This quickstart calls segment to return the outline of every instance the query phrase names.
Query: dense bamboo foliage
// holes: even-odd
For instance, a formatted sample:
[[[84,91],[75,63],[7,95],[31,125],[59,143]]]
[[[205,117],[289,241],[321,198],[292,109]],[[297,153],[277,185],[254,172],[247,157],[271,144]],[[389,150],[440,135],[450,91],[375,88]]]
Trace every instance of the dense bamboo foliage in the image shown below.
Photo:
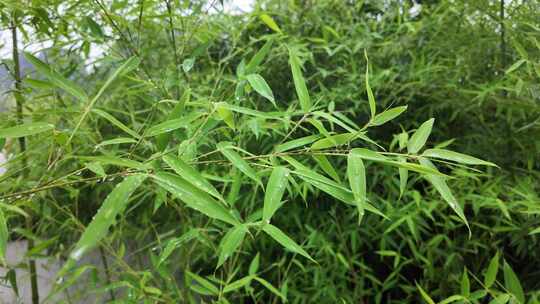
[[[260,0],[248,11],[230,11],[228,1],[150,0],[0,0],[1,23],[11,41],[3,63],[13,86],[3,97],[8,110],[0,114],[0,144],[9,158],[0,179],[0,258],[8,271],[4,282],[17,291],[15,268],[29,269],[33,301],[77,303],[89,297],[100,303],[421,303],[539,303],[540,293],[540,25],[539,1],[470,0],[416,1]],[[36,284],[35,258],[52,256],[63,263],[51,294],[42,294]],[[27,239],[28,251],[22,264],[13,265],[4,260],[8,242]],[[98,252],[100,264],[86,263],[83,257]]]

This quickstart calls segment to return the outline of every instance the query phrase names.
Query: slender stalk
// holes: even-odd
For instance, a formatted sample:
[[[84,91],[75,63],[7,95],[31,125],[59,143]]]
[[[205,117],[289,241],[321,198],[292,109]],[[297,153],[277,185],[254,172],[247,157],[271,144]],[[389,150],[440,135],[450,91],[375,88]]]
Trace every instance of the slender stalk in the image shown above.
[[[106,257],[105,252],[102,246],[100,246],[99,249],[100,255],[104,269],[105,272],[107,285],[110,285],[112,281],[111,280],[111,276],[109,266]],[[109,291],[111,301],[115,301],[115,296],[114,291],[115,290],[111,289]]]
[[[14,65],[14,72],[13,72],[15,83],[14,95],[16,102],[16,110],[17,120],[19,124],[23,124],[23,110],[24,98],[22,94],[22,87],[20,66],[17,33],[17,22],[15,13],[13,13],[11,21],[12,43],[12,54]],[[31,286],[32,302],[34,304],[39,304],[39,291],[37,281],[36,262],[31,258],[29,258],[28,265],[30,273]],[[19,137],[19,143],[21,154],[26,153],[26,137]],[[26,229],[32,232],[33,230],[33,220],[30,214],[26,219],[25,223],[26,225]],[[27,250],[30,251],[34,248],[34,242],[31,238],[27,238]],[[22,160],[23,164],[23,168],[27,168],[27,158],[23,156]],[[28,171],[23,169],[21,173],[25,178]]]
[[[170,0],[165,0],[168,14],[168,19],[170,36],[170,41],[174,55],[175,65],[176,80],[175,85],[176,99],[180,98],[180,88],[178,83],[180,79],[180,73],[179,64],[180,66],[176,41],[174,30],[173,19],[172,9],[171,5]]]
[[[501,42],[500,41],[501,56],[501,60],[502,70],[504,70],[506,66],[506,51],[505,22],[504,24],[505,18],[505,0],[500,0],[500,20],[501,32],[500,36]]]

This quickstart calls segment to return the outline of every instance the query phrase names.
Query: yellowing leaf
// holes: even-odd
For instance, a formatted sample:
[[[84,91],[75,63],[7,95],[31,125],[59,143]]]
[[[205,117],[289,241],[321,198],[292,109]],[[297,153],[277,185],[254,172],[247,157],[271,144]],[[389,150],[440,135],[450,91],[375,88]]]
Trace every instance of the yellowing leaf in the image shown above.
[[[263,13],[259,17],[269,28],[276,32],[281,33],[282,33],[281,29],[279,27],[276,23],[271,16],[268,15]]]

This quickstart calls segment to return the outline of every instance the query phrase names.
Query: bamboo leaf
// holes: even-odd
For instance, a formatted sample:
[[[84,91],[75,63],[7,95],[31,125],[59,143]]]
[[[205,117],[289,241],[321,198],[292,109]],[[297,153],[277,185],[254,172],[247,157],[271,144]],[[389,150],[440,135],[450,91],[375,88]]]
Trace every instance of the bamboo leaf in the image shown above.
[[[197,188],[179,176],[169,173],[159,172],[152,176],[155,182],[160,186],[184,202],[187,206],[200,212],[211,218],[220,220],[233,225],[237,225],[240,224],[239,220],[235,217],[231,211],[227,210],[224,206],[213,199],[205,192]]]
[[[497,166],[496,164],[479,159],[471,156],[456,152],[448,150],[442,149],[428,149],[423,152],[422,156],[436,158],[453,161],[464,164],[471,165],[480,165],[493,166]]]
[[[413,135],[412,135],[407,144],[408,152],[412,154],[416,154],[425,144],[431,132],[434,121],[434,117],[421,124],[420,126]]]
[[[92,112],[102,117],[110,122],[119,128],[133,137],[138,139],[141,137],[138,133],[131,129],[121,122],[115,118],[115,117],[108,113],[99,109],[92,109]]]
[[[521,304],[525,304],[525,299],[524,292],[518,277],[513,270],[509,264],[505,261],[503,266],[504,280],[504,284],[507,290],[512,293],[517,300]]]
[[[8,128],[0,129],[0,138],[17,138],[29,136],[48,131],[54,129],[54,125],[42,122],[36,122],[34,123],[28,123]]]
[[[216,110],[218,115],[230,128],[234,130],[236,128],[233,114],[231,110],[226,107],[223,106],[224,102],[218,102],[220,103],[216,103]]]
[[[248,231],[246,225],[237,225],[229,230],[225,235],[222,240],[219,246],[219,254],[218,263],[216,267],[217,268],[221,267],[226,260],[231,257],[241,244],[245,236]]]
[[[2,208],[0,208],[0,264],[6,265],[6,255],[7,245],[9,237],[9,234],[7,225],[7,221],[4,215]]]
[[[498,251],[492,259],[491,259],[487,269],[484,275],[484,284],[486,288],[490,288],[493,284],[495,282],[499,267],[499,253]]]
[[[272,172],[267,185],[264,200],[263,215],[262,220],[269,223],[271,218],[280,206],[281,204],[281,200],[287,186],[288,177],[290,173],[288,169],[284,167],[275,167]]]
[[[169,155],[162,157],[166,164],[170,166],[178,175],[187,180],[196,187],[205,192],[213,196],[218,199],[226,205],[228,205],[219,192],[215,189],[213,185],[209,182],[197,171],[186,163],[180,158]]]
[[[171,132],[180,128],[184,128],[188,127],[190,122],[185,118],[176,118],[178,119],[174,119],[163,122],[156,125],[152,126],[145,131],[144,137],[153,137],[162,134]]]
[[[423,176],[432,184],[442,197],[448,204],[458,216],[466,225],[468,228],[470,234],[470,227],[461,207],[453,195],[444,178],[433,174],[427,174]],[[425,166],[436,170],[436,167],[428,160],[424,158],[420,158],[420,163]]]
[[[470,280],[469,280],[467,268],[464,268],[460,286],[461,291],[461,295],[467,298],[470,296]]]
[[[160,255],[157,263],[157,267],[164,263],[173,252],[176,249],[181,245],[199,236],[200,230],[198,229],[191,229],[180,237],[169,240]]]
[[[285,296],[271,284],[265,280],[259,277],[254,277],[255,281],[256,280],[260,283],[267,289],[271,292],[280,297],[283,302],[286,302],[287,300]]]
[[[356,150],[351,150],[348,155],[347,160],[347,174],[350,186],[352,190],[359,214],[358,222],[360,223],[364,215],[364,207],[366,200],[366,174],[364,165],[361,157],[354,151]]]
[[[271,16],[268,15],[263,13],[259,17],[269,28],[278,33],[282,33],[281,29],[279,27],[276,23]]]
[[[218,295],[219,293],[219,289],[212,283],[208,280],[196,274],[189,271],[186,271],[187,277],[193,280],[200,285],[203,289],[198,289],[196,284],[189,284],[190,288],[197,292],[201,294],[208,295]]]
[[[258,93],[262,96],[269,100],[276,106],[274,97],[271,89],[263,77],[258,74],[251,74],[246,76],[247,79],[252,88]]]
[[[311,100],[306,85],[305,80],[302,74],[300,61],[295,53],[296,52],[289,48],[289,63],[291,67],[295,89],[301,106],[302,111],[307,112],[311,109]]]
[[[254,275],[250,275],[232,282],[226,285],[223,289],[223,293],[228,293],[235,290],[239,289],[250,284],[251,282],[255,277]]]
[[[129,143],[136,143],[138,142],[134,139],[132,138],[121,137],[113,139],[103,141],[99,143],[99,144],[95,146],[95,149],[98,149],[105,146],[112,145],[122,144]]]
[[[379,126],[384,124],[387,122],[392,120],[403,113],[403,112],[407,110],[407,106],[399,106],[401,107],[397,107],[390,109],[378,114],[370,121],[369,125],[372,126]]]
[[[321,136],[317,134],[315,135],[311,135],[296,139],[292,140],[276,146],[275,148],[275,152],[279,153],[291,150],[300,147],[307,145],[315,141],[321,137]]]
[[[113,189],[113,190],[107,197],[99,209],[91,222],[85,230],[69,256],[72,260],[77,261],[87,252],[98,244],[106,235],[110,227],[116,221],[116,216],[122,212],[129,202],[129,198],[145,179],[146,175],[137,174],[127,177]]]
[[[32,64],[37,71],[45,76],[52,83],[56,86],[64,90],[81,101],[87,101],[88,97],[82,88],[81,88],[73,82],[67,79],[53,69],[47,64],[36,57],[29,53],[25,52],[24,55],[25,59]]]
[[[373,119],[375,118],[376,110],[376,104],[374,96],[371,88],[369,82],[369,61],[367,53],[367,50],[364,50],[364,54],[366,61],[365,83],[366,91],[368,96],[368,100],[370,109],[371,118]]]
[[[126,167],[136,169],[145,170],[151,167],[147,164],[143,163],[133,160],[122,158],[115,157],[111,156],[77,156],[77,158],[82,160],[89,161],[93,161],[98,162],[102,164],[108,164],[117,166],[122,167]]]
[[[299,254],[316,263],[316,261],[299,245],[295,241],[290,238],[278,228],[270,224],[265,224],[263,227],[263,231],[265,232],[277,242],[287,249],[295,253]]]
[[[262,184],[254,169],[235,151],[232,149],[234,148],[230,143],[226,142],[221,142],[217,144],[217,147],[222,154],[237,168],[247,176],[254,180],[259,184],[262,185]]]
[[[272,39],[268,39],[261,49],[256,53],[245,67],[244,73],[246,74],[250,74],[254,73],[256,69],[262,62],[270,50],[273,44],[273,40]]]
[[[423,299],[429,304],[435,304],[435,303],[431,297],[426,293],[418,283],[416,283],[416,286],[420,293]]]
[[[252,275],[256,274],[259,268],[260,260],[260,253],[257,253],[256,255],[251,262],[249,266],[249,274]]]

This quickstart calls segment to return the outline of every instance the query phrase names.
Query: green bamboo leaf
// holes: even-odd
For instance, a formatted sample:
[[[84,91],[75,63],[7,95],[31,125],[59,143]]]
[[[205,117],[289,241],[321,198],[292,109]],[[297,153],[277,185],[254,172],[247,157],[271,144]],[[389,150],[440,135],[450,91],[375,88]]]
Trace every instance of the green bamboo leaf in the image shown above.
[[[185,104],[189,102],[191,97],[191,89],[186,89],[180,99],[175,105],[172,110],[167,116],[166,121],[180,118],[184,111]],[[162,133],[156,137],[156,142],[157,146],[160,151],[164,150],[167,146],[170,140],[171,134],[169,133]]]
[[[147,164],[143,163],[133,160],[115,157],[109,156],[77,156],[76,158],[87,161],[91,161],[98,162],[102,164],[106,164],[113,165],[121,167],[126,167],[136,169],[145,170],[151,167]]]
[[[326,149],[350,143],[354,139],[358,138],[361,133],[355,132],[357,133],[346,133],[333,135],[319,140],[312,144],[311,149],[313,150],[317,150]]]
[[[461,207],[453,195],[450,189],[446,183],[445,178],[443,177],[432,174],[427,174],[423,177],[429,181],[458,216],[466,225],[470,233],[470,227]],[[429,167],[436,170],[436,167],[428,160],[424,158],[420,158],[420,163],[426,167]]]
[[[169,155],[165,155],[163,158],[166,164],[170,166],[178,175],[187,180],[196,187],[205,192],[213,196],[218,199],[226,205],[228,205],[219,192],[215,189],[213,185],[209,182],[197,171],[186,163],[180,158]]]
[[[338,182],[341,182],[340,179],[339,175],[333,166],[325,155],[313,155],[313,158],[325,173],[329,175],[333,179]]]
[[[496,296],[493,300],[488,303],[490,304],[507,304],[510,299],[511,298],[509,294],[504,293]]]
[[[276,288],[271,284],[265,280],[259,277],[254,277],[254,279],[258,281],[260,283],[267,289],[271,292],[280,297],[283,302],[286,302],[287,300],[285,296]]]
[[[255,181],[262,186],[262,184],[254,169],[251,167],[249,165],[237,152],[233,150],[235,148],[228,142],[221,142],[217,144],[217,147],[222,154],[237,168],[247,176]]]
[[[289,63],[291,67],[295,89],[301,106],[302,111],[307,112],[311,109],[311,101],[307,87],[302,73],[300,61],[295,53],[292,49],[289,49]]]
[[[226,285],[223,289],[223,293],[228,293],[235,290],[239,289],[250,284],[251,282],[255,277],[254,275],[250,275],[232,282]]]
[[[467,302],[467,298],[461,295],[453,295],[439,302],[438,304],[447,304],[460,301],[460,303],[465,303]]]
[[[173,251],[179,247],[183,244],[189,242],[189,241],[198,237],[200,233],[200,229],[191,229],[181,236],[177,238],[173,238],[166,243],[165,247],[158,258],[157,267],[164,263],[173,252]]]
[[[404,168],[399,168],[398,170],[399,174],[400,186],[400,193],[399,197],[400,199],[403,195],[405,191],[407,185],[408,179],[408,170]],[[398,162],[403,163],[407,163],[406,158],[402,157],[398,157]]]
[[[275,148],[275,152],[279,153],[291,150],[300,147],[307,145],[315,141],[321,137],[321,136],[317,134],[315,135],[311,135],[292,140],[276,146]]]
[[[263,231],[265,232],[277,242],[287,249],[295,253],[299,254],[316,263],[316,261],[299,245],[295,241],[290,238],[278,228],[270,224],[265,224],[263,227]]]
[[[122,144],[129,143],[136,143],[138,142],[134,139],[132,138],[121,137],[113,139],[103,141],[96,145],[94,149],[98,149],[105,146],[112,145]]]
[[[187,128],[189,125],[190,121],[185,118],[176,118],[178,119],[174,119],[163,122],[153,126],[149,127],[144,134],[144,137],[153,137],[162,134],[170,132],[176,130],[180,128]]]
[[[138,139],[141,137],[138,133],[131,129],[121,122],[115,118],[115,117],[108,113],[99,109],[92,109],[92,113],[94,113],[102,117],[110,122],[119,128],[133,137]]]
[[[508,291],[514,295],[514,296],[520,304],[525,304],[525,300],[524,291],[522,287],[518,277],[513,270],[509,264],[505,260],[503,268],[505,286]]]
[[[249,266],[249,274],[251,275],[255,275],[257,272],[259,268],[260,260],[260,253],[257,253],[256,255],[251,262]]]
[[[499,253],[498,251],[492,259],[491,259],[487,269],[484,275],[484,284],[486,288],[490,288],[492,286],[496,279],[499,267]]]
[[[191,184],[179,176],[169,173],[159,172],[152,176],[155,182],[160,186],[184,202],[187,206],[200,212],[211,218],[217,219],[233,225],[237,225],[240,224],[239,220],[234,216],[232,212],[228,210],[221,204],[216,201],[209,195]]]
[[[368,96],[368,100],[370,109],[371,118],[374,119],[376,112],[376,104],[374,96],[371,88],[369,82],[369,61],[367,53],[367,50],[364,50],[364,53],[366,61],[365,83],[366,91]]]
[[[282,33],[281,29],[279,27],[276,23],[271,16],[268,15],[263,13],[259,17],[269,28],[278,33]]]
[[[28,123],[8,128],[0,129],[0,138],[17,138],[29,136],[48,131],[54,129],[54,125],[42,122],[36,122],[34,123]]]
[[[98,176],[105,177],[106,175],[104,168],[103,168],[99,162],[90,162],[85,164],[85,167],[89,169],[89,170],[93,172]]]
[[[469,298],[470,294],[470,280],[469,280],[467,268],[464,268],[460,286],[461,294],[463,296],[466,298]]]
[[[286,189],[287,185],[288,177],[290,172],[287,168],[283,167],[275,167],[272,172],[267,185],[264,200],[263,215],[262,220],[268,223],[273,215],[281,205],[281,200]]]
[[[274,97],[271,89],[263,77],[258,74],[251,74],[246,76],[247,79],[251,87],[258,93],[270,101],[276,106]]]
[[[529,232],[529,235],[537,234],[540,233],[540,227],[538,227],[534,229]]]
[[[422,288],[417,282],[416,285],[416,286],[420,293],[423,299],[429,304],[435,304],[435,302],[431,298]]]
[[[232,111],[226,107],[223,106],[224,102],[220,102],[215,104],[216,106],[216,111],[220,119],[222,119],[230,128],[234,130],[236,126],[235,125],[234,117]]]
[[[452,151],[443,149],[426,149],[422,154],[422,156],[436,158],[453,161],[464,164],[471,165],[480,165],[493,166],[497,166],[496,164],[486,161],[467,155]]]
[[[364,215],[364,207],[366,200],[366,174],[364,165],[361,156],[357,155],[354,149],[349,152],[347,159],[347,174],[349,182],[357,207],[359,213],[359,217],[358,221],[360,222]]]
[[[505,74],[509,74],[518,69],[522,65],[528,61],[525,59],[520,59],[509,67],[505,72]]]
[[[196,287],[200,287],[195,284],[190,284],[190,288],[195,291],[201,294],[208,295],[218,295],[219,293],[219,289],[212,283],[206,279],[196,274],[189,271],[186,271],[187,276],[191,279],[198,283],[202,289]]]
[[[81,88],[73,82],[67,79],[53,69],[47,64],[42,61],[36,57],[29,53],[25,52],[24,55],[25,59],[32,64],[38,73],[42,74],[52,83],[56,86],[64,90],[81,101],[87,101],[88,97],[82,88]]]
[[[412,135],[407,144],[408,152],[412,154],[418,153],[420,149],[424,146],[431,132],[434,121],[434,117],[421,124],[420,126],[413,135]]]
[[[241,244],[245,236],[248,231],[247,227],[244,225],[237,225],[229,230],[225,235],[222,240],[219,246],[219,254],[218,263],[216,267],[217,268],[221,267],[226,260],[231,257]]]
[[[137,174],[127,177],[113,189],[113,190],[107,197],[86,229],[70,254],[70,259],[77,261],[89,250],[95,247],[106,235],[111,225],[115,222],[116,218],[125,208],[129,202],[129,198],[132,194],[141,184],[145,180],[146,175]]]
[[[256,53],[245,67],[244,74],[250,74],[254,73],[256,69],[262,62],[270,50],[273,44],[273,39],[270,39],[266,41],[266,42],[260,50]]]
[[[2,208],[0,208],[0,264],[5,265],[6,263],[6,255],[7,245],[9,237],[9,235],[6,218],[5,217]]]
[[[379,126],[384,124],[387,122],[392,120],[403,113],[403,112],[407,110],[407,106],[399,106],[401,107],[397,107],[390,109],[378,114],[370,121],[369,125],[372,126]]]

